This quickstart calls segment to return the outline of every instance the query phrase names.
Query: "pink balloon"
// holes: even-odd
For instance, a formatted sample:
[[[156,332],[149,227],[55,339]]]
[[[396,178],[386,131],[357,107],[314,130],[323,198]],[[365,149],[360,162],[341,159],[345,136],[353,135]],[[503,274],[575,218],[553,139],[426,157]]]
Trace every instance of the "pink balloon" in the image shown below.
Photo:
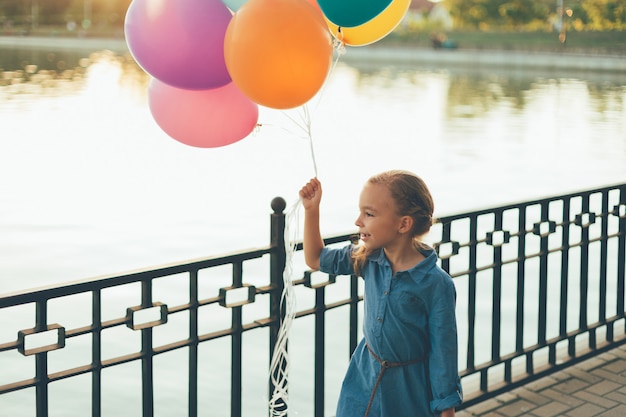
[[[224,40],[226,29],[233,15],[221,0],[133,0],[128,9],[125,20],[125,33],[127,45],[136,62],[149,74],[165,83],[176,87],[188,89],[209,89],[225,85],[231,81],[224,59]]]
[[[149,107],[153,117],[162,130],[174,139],[186,145],[202,148],[213,148],[225,146],[237,142],[250,134],[257,124],[259,112],[258,105],[246,97],[232,82],[221,87],[207,90],[190,90],[173,87],[153,78],[150,83],[148,93]]]

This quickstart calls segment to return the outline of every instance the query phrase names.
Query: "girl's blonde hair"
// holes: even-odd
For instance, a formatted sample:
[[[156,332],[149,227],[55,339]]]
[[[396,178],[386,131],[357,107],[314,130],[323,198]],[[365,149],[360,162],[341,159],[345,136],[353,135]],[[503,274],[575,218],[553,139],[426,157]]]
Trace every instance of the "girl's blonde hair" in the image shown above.
[[[402,170],[390,170],[371,177],[367,182],[369,184],[376,184],[385,185],[389,190],[394,201],[396,209],[396,214],[400,216],[410,216],[413,220],[413,226],[410,232],[416,249],[422,249],[425,245],[421,242],[421,237],[428,233],[433,223],[434,203],[432,197],[428,188],[422,179],[411,172]],[[360,273],[371,251],[362,246],[353,252],[353,256],[354,267],[356,274]]]

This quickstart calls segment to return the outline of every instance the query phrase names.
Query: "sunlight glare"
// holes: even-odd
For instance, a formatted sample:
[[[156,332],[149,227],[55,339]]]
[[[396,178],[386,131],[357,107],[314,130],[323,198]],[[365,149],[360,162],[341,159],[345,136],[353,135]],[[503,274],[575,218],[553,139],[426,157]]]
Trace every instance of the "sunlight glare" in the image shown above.
[[[116,95],[119,89],[119,83],[122,72],[120,65],[115,60],[103,58],[93,63],[88,67],[86,80],[85,91],[85,96],[92,96],[100,98],[107,97],[111,98]]]

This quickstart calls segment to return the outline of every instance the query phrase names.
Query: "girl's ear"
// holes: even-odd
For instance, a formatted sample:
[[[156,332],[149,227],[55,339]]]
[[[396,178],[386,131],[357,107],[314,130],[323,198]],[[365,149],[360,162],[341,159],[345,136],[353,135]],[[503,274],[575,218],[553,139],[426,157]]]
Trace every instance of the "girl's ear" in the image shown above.
[[[411,231],[413,227],[414,221],[414,219],[410,216],[402,216],[400,220],[399,229],[399,233],[406,233]]]

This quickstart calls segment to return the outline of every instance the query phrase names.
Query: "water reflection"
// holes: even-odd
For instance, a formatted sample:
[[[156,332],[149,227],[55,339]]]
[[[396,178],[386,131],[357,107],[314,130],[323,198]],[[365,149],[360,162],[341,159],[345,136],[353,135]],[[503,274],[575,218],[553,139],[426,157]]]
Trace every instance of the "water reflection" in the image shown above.
[[[86,80],[91,80],[98,83],[109,74],[119,80],[119,89],[146,89],[150,78],[135,62],[129,54],[119,55],[109,51],[100,51],[91,53],[86,56],[76,53],[59,53],[41,51],[0,49],[0,100],[10,100],[24,94],[31,95],[32,100],[42,96],[60,96],[79,93],[84,89]]]
[[[621,74],[597,74],[589,73],[569,74],[565,77],[558,74],[547,74],[534,70],[518,73],[504,73],[479,71],[471,68],[441,69],[407,67],[401,64],[390,66],[373,66],[367,63],[349,63],[354,79],[354,88],[366,95],[370,92],[377,95],[380,90],[390,91],[395,101],[405,99],[415,93],[415,86],[419,90],[436,81],[443,81],[447,84],[446,113],[448,118],[464,117],[478,117],[502,105],[521,111],[536,94],[552,93],[558,96],[560,92],[574,88],[584,89],[591,99],[590,104],[596,113],[606,116],[605,112],[623,112],[626,88]],[[147,87],[150,78],[135,62],[129,54],[118,55],[110,51],[100,51],[85,55],[78,52],[54,52],[31,49],[20,50],[0,48],[0,83],[2,98],[11,99],[15,94],[59,95],[80,91],[84,86],[83,82],[88,70],[95,74],[106,66],[119,70],[119,88],[141,89]],[[91,75],[96,78],[102,75]]]
[[[203,150],[187,147],[166,136],[152,120],[147,104],[148,77],[128,55],[109,51],[64,53],[28,52],[27,59],[0,50],[0,118],[3,127],[0,146],[0,250],[8,256],[0,260],[0,274],[16,278],[0,282],[0,293],[22,288],[106,274],[266,244],[268,204],[277,194],[289,200],[302,183],[312,176],[310,146],[290,120],[298,119],[301,109],[293,109],[294,118],[270,109],[261,109],[261,128],[242,141],[221,149]],[[369,175],[389,168],[407,168],[424,176],[435,196],[439,215],[626,180],[626,86],[619,74],[572,74],[408,66],[401,63],[378,65],[347,60],[338,63],[311,108],[315,150],[320,176],[326,180],[325,198],[331,213],[326,219],[325,233],[345,232],[352,228],[359,189]]]
[[[626,88],[623,73],[605,73],[573,72],[565,74],[548,70],[529,69],[525,71],[506,71],[495,69],[488,70],[465,67],[449,69],[433,68],[426,66],[422,68],[408,67],[401,64],[390,66],[373,66],[366,64],[350,63],[357,81],[355,86],[364,90],[377,89],[391,89],[397,94],[410,91],[406,87],[419,87],[438,79],[444,79],[448,85],[448,93],[446,99],[448,106],[448,114],[449,118],[479,116],[503,103],[517,110],[523,110],[533,96],[533,91],[538,89],[542,93],[556,93],[560,90],[568,90],[581,86],[592,99],[593,110],[599,113],[606,111],[623,111]]]
[[[35,66],[41,70],[60,71],[74,68],[78,66],[83,66],[80,61],[84,59],[84,55],[72,51],[66,52],[56,52],[51,51],[27,48],[23,49],[11,48],[0,48],[0,68],[6,71],[21,70],[28,66]]]

